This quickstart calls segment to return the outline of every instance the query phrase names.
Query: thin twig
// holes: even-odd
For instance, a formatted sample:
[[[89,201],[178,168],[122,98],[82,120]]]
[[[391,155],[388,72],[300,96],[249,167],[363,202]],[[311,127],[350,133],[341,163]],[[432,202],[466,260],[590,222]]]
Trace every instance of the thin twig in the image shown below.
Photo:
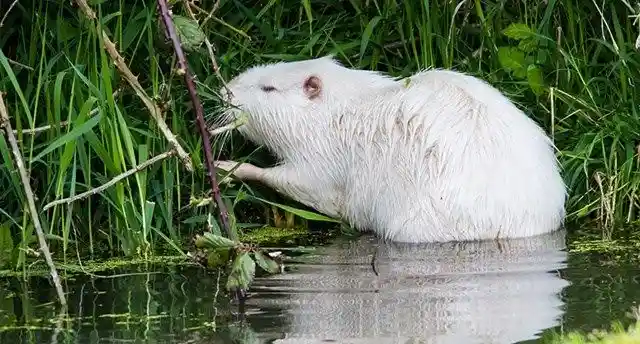
[[[24,135],[33,134],[50,130],[56,128],[56,125],[46,125],[38,127],[31,129],[26,129],[20,130],[14,129],[13,132],[15,135],[20,134]],[[57,124],[61,128],[70,124],[70,121],[62,121]],[[99,110],[99,108],[94,108],[96,109],[91,110],[88,117],[94,116]],[[113,94],[114,99],[118,94],[118,90],[117,89]]]
[[[228,95],[231,95],[231,92],[226,82],[220,72],[220,69],[215,56],[215,48],[213,44],[205,36],[204,42],[207,48],[214,72],[219,80],[220,80]],[[185,0],[185,6],[189,15],[194,21],[198,22],[190,6],[196,6],[189,1],[190,0]],[[209,16],[212,16],[215,11],[219,5],[219,1],[218,0],[214,6],[214,9],[210,12]],[[210,17],[208,17],[203,21],[202,26],[206,23],[206,20]]]
[[[18,1],[19,0],[14,0],[9,7],[5,13],[2,19],[1,21],[0,19],[0,27],[3,27],[4,22],[6,19],[8,15],[11,11],[15,5]]]
[[[56,125],[46,125],[38,127],[31,129],[26,129],[20,130],[14,129],[13,131],[14,135],[20,134],[25,135],[34,134],[50,130],[56,128],[57,126],[61,127],[63,127],[69,124],[69,122],[67,121],[60,121],[56,127]]]
[[[101,28],[98,22],[98,28],[102,35],[104,43],[104,47],[124,77],[133,88],[136,93],[143,102],[151,114],[151,115],[166,138],[175,149],[178,156],[182,161],[188,171],[193,172],[193,165],[189,156],[177,140],[176,136],[169,129],[161,115],[161,111],[157,104],[150,98],[126,64],[124,59],[118,52],[115,45]],[[89,6],[85,0],[76,0],[76,2],[88,18],[94,20],[96,19],[96,14]]]
[[[0,127],[4,127],[8,141],[9,141],[22,182],[34,228],[35,228],[39,242],[40,248],[50,269],[50,273],[54,283],[58,296],[60,302],[63,307],[67,305],[66,297],[65,297],[61,282],[51,256],[41,225],[36,208],[34,199],[34,195],[30,185],[29,177],[22,158],[18,144],[11,128],[8,112],[3,99],[2,93],[0,93]]]
[[[207,171],[213,194],[219,209],[222,226],[226,232],[228,238],[235,240],[235,234],[231,229],[229,223],[229,215],[220,194],[220,190],[216,178],[208,131],[205,122],[203,114],[203,108],[196,93],[195,84],[191,75],[177,34],[171,18],[166,0],[159,0],[157,1],[163,22],[167,32],[169,35],[178,59],[179,72],[183,74],[196,114],[196,119],[202,140]]]
[[[15,61],[11,59],[7,58],[7,61],[11,64],[24,68],[30,71],[35,71],[35,69],[34,68],[16,61]]]
[[[176,154],[175,148],[156,156],[150,159],[123,173],[116,176],[106,183],[102,185],[77,195],[67,198],[56,200],[49,203],[43,207],[43,211],[44,211],[54,206],[62,204],[66,204],[97,194],[114,185],[121,180],[141,171],[151,165],[168,158]]]

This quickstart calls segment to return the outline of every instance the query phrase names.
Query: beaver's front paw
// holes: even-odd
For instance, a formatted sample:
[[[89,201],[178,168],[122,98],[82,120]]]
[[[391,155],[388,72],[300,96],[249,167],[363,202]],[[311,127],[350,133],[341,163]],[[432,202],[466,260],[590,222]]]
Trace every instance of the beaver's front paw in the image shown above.
[[[232,171],[232,175],[241,180],[254,180],[258,179],[260,168],[248,163],[240,163],[233,161],[214,161],[214,167],[227,171]]]

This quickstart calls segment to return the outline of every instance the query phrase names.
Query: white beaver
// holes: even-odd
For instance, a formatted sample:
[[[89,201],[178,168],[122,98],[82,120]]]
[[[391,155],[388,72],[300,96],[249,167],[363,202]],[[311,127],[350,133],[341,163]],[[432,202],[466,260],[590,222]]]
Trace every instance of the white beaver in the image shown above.
[[[220,169],[229,170],[239,179],[258,181],[297,201],[331,217],[339,218],[360,230],[371,230],[385,239],[400,242],[443,242],[525,237],[543,234],[559,229],[565,216],[566,188],[560,173],[552,142],[540,127],[496,89],[479,79],[459,72],[442,70],[423,71],[403,80],[395,80],[378,72],[345,68],[329,56],[297,62],[283,62],[253,67],[233,79],[228,85],[232,97],[223,89],[223,93],[234,107],[226,111],[225,120],[232,119],[243,111],[248,117],[248,123],[238,129],[246,138],[271,150],[281,161],[276,167],[266,168],[230,161],[215,162]]]

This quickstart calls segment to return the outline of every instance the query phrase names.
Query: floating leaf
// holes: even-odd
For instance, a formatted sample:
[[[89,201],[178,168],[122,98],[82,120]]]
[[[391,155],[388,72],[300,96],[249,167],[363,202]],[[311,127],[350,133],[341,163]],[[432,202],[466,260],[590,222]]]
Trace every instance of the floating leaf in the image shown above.
[[[229,239],[222,236],[207,232],[206,232],[201,236],[197,237],[196,242],[196,247],[201,248],[205,247],[212,248],[233,248],[238,244],[234,241]]]
[[[529,85],[532,90],[536,95],[540,95],[543,91],[543,77],[541,69],[536,65],[533,64],[528,66],[527,71],[527,80]]]
[[[267,272],[276,274],[279,270],[279,264],[269,257],[265,256],[263,253],[258,251],[254,253],[254,256],[258,265],[264,270]]]
[[[516,40],[520,40],[530,38],[535,36],[536,32],[527,25],[523,23],[512,23],[506,28],[501,32],[506,36]]]
[[[519,78],[525,78],[527,70],[525,66],[526,66],[526,60],[524,52],[514,47],[498,47],[498,59],[501,66],[508,71],[512,71],[515,76]]]

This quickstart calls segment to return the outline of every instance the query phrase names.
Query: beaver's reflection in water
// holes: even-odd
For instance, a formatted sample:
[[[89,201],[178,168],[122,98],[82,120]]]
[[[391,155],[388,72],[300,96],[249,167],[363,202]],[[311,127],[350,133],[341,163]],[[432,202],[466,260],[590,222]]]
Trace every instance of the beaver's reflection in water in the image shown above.
[[[280,311],[286,326],[271,329],[275,343],[509,343],[533,339],[543,330],[557,325],[563,312],[559,293],[569,283],[559,277],[557,270],[565,267],[565,231],[557,231],[540,236],[513,240],[457,243],[411,244],[384,243],[370,236],[363,236],[354,240],[341,240],[298,259],[291,272],[255,280],[248,306]],[[377,246],[376,265],[379,276],[374,275],[370,262]]]

